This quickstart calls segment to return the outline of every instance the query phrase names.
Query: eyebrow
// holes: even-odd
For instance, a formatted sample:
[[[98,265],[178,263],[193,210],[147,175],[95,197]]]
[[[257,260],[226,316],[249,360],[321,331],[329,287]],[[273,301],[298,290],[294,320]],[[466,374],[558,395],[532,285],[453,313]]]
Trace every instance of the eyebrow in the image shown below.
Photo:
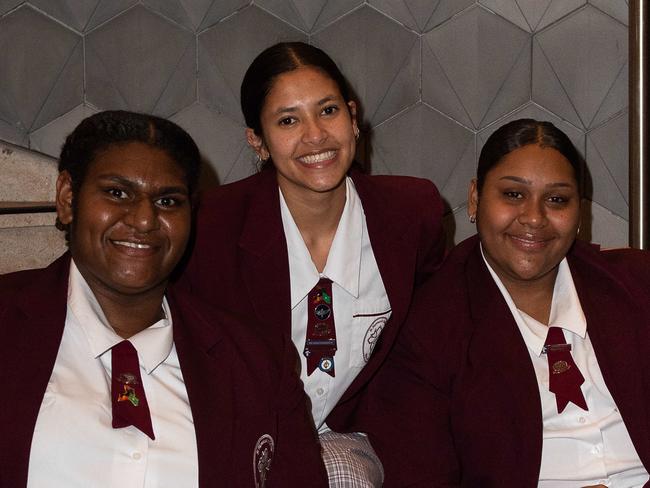
[[[117,175],[105,174],[107,175],[99,175],[97,179],[104,180],[108,180],[126,187],[135,189],[139,187],[139,184],[136,182],[127,178]],[[169,186],[165,187],[161,187],[156,189],[156,194],[160,195],[177,193],[184,194],[188,194],[189,192],[187,186]]]
[[[274,113],[278,115],[280,114],[296,112],[299,108],[294,106],[290,106],[288,107],[281,107],[277,109]],[[335,95],[328,95],[317,102],[317,106],[321,106],[331,101],[337,100],[338,97]]]
[[[505,176],[500,178],[500,180],[505,180],[512,181],[523,184],[528,185],[532,185],[532,181],[525,178],[520,177],[516,176]],[[571,188],[575,186],[574,184],[567,182],[557,182],[551,183],[546,185],[547,188]]]

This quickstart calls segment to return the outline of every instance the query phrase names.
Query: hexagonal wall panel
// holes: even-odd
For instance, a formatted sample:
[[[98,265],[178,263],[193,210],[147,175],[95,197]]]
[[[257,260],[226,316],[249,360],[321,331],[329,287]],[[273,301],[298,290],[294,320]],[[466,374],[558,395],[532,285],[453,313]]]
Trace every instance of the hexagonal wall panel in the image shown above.
[[[43,127],[35,131],[30,134],[30,148],[57,158],[60,154],[61,149],[65,139],[83,119],[97,112],[97,110],[86,105],[80,105],[62,116],[52,121]]]
[[[474,0],[446,0],[424,1],[402,0],[370,0],[369,3],[387,15],[397,20],[410,28],[420,32],[425,32],[433,28],[474,3]]]
[[[256,4],[281,18],[292,25],[306,32],[311,32],[324,26],[336,19],[344,15],[363,3],[363,0],[311,0],[307,1],[301,0],[256,0]]]
[[[25,133],[45,124],[81,103],[83,95],[83,53],[81,37],[25,5],[0,19],[0,46],[8,46],[0,49],[0,101],[0,118],[10,125],[19,133]]]
[[[152,9],[192,30],[203,29],[221,20],[251,2],[244,0],[222,0],[218,1],[210,0],[144,0],[143,3]]]
[[[0,0],[0,15],[3,15],[13,9],[20,5],[25,0]]]
[[[587,134],[586,151],[586,158],[593,186],[593,193],[592,200],[620,216],[627,217],[629,209],[628,204],[628,114],[625,112],[600,127],[591,131]]]
[[[245,9],[221,23],[207,30],[199,36],[199,99],[208,106],[225,113],[234,120],[243,122],[239,101],[240,86],[246,70],[254,58],[264,49],[280,41],[306,41],[305,35],[256,7],[251,7]]]
[[[313,43],[327,52],[337,63],[361,101],[363,122],[375,125],[417,101],[419,97],[419,44],[417,36],[371,8],[364,7],[336,22],[312,37]]]
[[[93,31],[86,38],[87,100],[101,109],[122,108],[168,116],[195,101],[195,61],[196,57],[194,37],[190,31],[181,28],[142,6],[136,6]]]
[[[435,183],[452,209],[465,202],[467,186],[474,172],[474,134],[460,125],[423,104],[419,104],[373,129],[373,173],[401,174],[428,178]]]
[[[533,47],[533,79],[532,88],[534,100],[575,125],[587,129],[591,128],[624,108],[627,103],[627,82],[628,36],[627,29],[618,22],[593,7],[585,7],[535,36]]]
[[[422,99],[467,126],[479,129],[483,127],[529,100],[530,62],[530,36],[512,24],[480,7],[470,9],[423,36]]]
[[[489,137],[495,130],[509,122],[523,118],[530,118],[541,121],[548,121],[552,123],[569,137],[574,145],[583,157],[585,154],[585,136],[584,132],[573,126],[537,104],[530,102],[514,112],[490,125],[477,134],[477,152],[476,156],[477,162],[481,149]]]
[[[629,20],[629,0],[589,0],[590,4],[598,8],[602,11],[610,15],[624,24],[628,26]]]
[[[188,131],[196,141],[207,165],[202,178],[202,186],[207,187],[232,182],[252,174],[256,171],[254,154],[248,148],[244,135],[244,126],[235,122],[231,119],[201,104],[197,103],[175,115],[172,119]]]
[[[540,30],[585,4],[587,0],[479,0],[479,2],[526,31],[533,32]]]

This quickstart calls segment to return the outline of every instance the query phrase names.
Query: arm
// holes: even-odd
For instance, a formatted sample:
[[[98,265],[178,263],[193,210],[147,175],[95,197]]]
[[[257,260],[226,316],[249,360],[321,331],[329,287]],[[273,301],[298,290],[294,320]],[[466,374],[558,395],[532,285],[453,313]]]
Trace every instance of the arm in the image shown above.
[[[371,384],[367,393],[368,425],[369,438],[383,463],[385,472],[385,488],[398,487],[445,487],[460,486],[460,468],[454,445],[451,427],[452,373],[460,353],[454,345],[453,339],[436,322],[441,312],[433,303],[432,296],[425,285],[416,295],[410,314],[397,342],[384,364]]]
[[[284,369],[278,394],[278,426],[277,445],[270,472],[268,486],[272,488],[303,487],[328,487],[327,477],[321,456],[321,449],[311,416],[307,407],[307,397],[297,373],[297,358],[295,349],[290,341],[285,338],[283,363]]]

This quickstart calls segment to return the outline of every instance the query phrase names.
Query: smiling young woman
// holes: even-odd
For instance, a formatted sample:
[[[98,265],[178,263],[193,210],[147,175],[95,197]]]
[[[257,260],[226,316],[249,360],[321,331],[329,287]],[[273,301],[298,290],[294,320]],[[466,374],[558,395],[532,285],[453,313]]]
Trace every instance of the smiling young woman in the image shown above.
[[[245,137],[264,165],[259,174],[212,191],[202,199],[193,254],[182,282],[195,293],[241,314],[251,314],[277,333],[290,335],[301,360],[301,379],[311,400],[313,423],[320,433],[331,486],[346,485],[349,473],[336,472],[335,467],[356,462],[366,471],[359,475],[361,484],[381,484],[381,468],[365,436],[353,434],[337,436],[336,432],[363,430],[363,416],[354,417],[361,394],[389,350],[406,315],[413,292],[437,267],[443,255],[442,202],[433,183],[421,179],[393,176],[367,176],[354,161],[358,133],[357,105],[338,66],[321,50],[302,42],[276,44],[262,52],[248,68],[241,86],[241,104],[247,127]],[[343,455],[358,458],[332,460],[338,447]]]
[[[650,345],[650,253],[630,250],[601,251],[598,246],[576,240],[580,219],[582,160],[566,135],[550,123],[523,118],[506,124],[491,135],[481,152],[476,179],[469,186],[468,214],[479,232],[453,249],[438,273],[417,292],[404,331],[372,386],[373,408],[398,422],[377,422],[374,439],[379,455],[385,454],[386,486],[538,487],[647,486],[650,452],[648,424]],[[404,449],[395,449],[395,438],[411,439]]]
[[[235,318],[167,285],[183,255],[191,232],[193,196],[199,174],[200,154],[192,138],[177,125],[155,116],[121,111],[106,111],[87,117],[67,138],[60,156],[56,200],[59,227],[66,232],[70,250],[46,268],[0,276],[0,389],[10,399],[0,410],[1,445],[0,486],[22,487],[121,486],[126,476],[132,485],[143,487],[167,486],[211,488],[215,486],[320,487],[328,485],[302,388],[296,372],[293,345],[276,334]]]

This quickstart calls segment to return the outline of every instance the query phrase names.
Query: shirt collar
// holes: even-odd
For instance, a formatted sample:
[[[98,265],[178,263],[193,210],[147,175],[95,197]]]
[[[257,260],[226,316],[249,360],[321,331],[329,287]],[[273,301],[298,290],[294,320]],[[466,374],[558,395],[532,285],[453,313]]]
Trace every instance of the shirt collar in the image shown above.
[[[567,260],[564,258],[559,265],[553,292],[551,308],[548,326],[560,327],[584,339],[586,335],[587,324],[571,274]],[[483,259],[491,275],[504,298],[519,328],[525,343],[537,356],[541,355],[548,331],[548,327],[517,308],[507,290],[486,259],[481,244],[481,251]],[[570,336],[566,340],[570,343]]]
[[[68,308],[79,324],[87,340],[91,354],[95,358],[102,356],[114,346],[123,340],[111,327],[100,305],[88,284],[79,271],[73,260],[71,260],[68,293]],[[164,296],[162,306],[165,317],[142,331],[129,338],[129,340],[138,352],[139,360],[148,375],[169,356],[173,343],[172,320],[171,315],[166,297]]]
[[[351,178],[346,177],[346,202],[334,237],[323,273],[319,274],[292,216],[281,191],[279,192],[282,221],[289,254],[289,263],[291,295],[291,309],[299,304],[303,299],[317,283],[321,276],[329,278],[352,296],[358,297],[360,273],[363,224],[363,208]]]

